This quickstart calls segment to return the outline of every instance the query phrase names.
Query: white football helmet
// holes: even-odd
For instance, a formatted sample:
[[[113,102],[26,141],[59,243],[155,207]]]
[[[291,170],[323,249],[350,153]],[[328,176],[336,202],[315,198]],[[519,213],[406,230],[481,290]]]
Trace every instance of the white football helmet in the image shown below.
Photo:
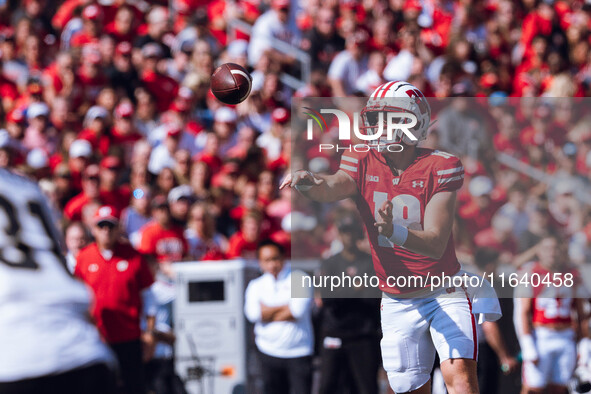
[[[363,127],[359,127],[361,132],[367,135],[373,135],[378,133],[380,125],[378,120],[382,120],[383,133],[379,140],[371,141],[367,142],[376,148],[382,147],[403,142],[408,145],[415,145],[420,141],[426,139],[431,117],[431,111],[430,106],[422,92],[416,86],[404,81],[395,81],[382,84],[372,93],[365,107],[360,114],[363,121]],[[412,140],[400,129],[396,129],[392,136],[393,139],[388,139],[386,133],[386,112],[403,112],[415,114],[417,120],[417,124],[408,130],[416,137],[417,140]],[[395,123],[409,123],[411,119],[402,117]]]

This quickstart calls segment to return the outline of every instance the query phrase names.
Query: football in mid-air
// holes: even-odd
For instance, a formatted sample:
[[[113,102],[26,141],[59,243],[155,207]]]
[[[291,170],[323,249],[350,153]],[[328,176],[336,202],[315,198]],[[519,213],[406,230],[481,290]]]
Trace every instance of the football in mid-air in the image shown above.
[[[226,104],[235,105],[245,100],[248,96],[251,90],[252,84],[252,78],[245,68],[235,63],[225,63],[218,67],[213,73],[211,77],[211,91],[217,99]]]

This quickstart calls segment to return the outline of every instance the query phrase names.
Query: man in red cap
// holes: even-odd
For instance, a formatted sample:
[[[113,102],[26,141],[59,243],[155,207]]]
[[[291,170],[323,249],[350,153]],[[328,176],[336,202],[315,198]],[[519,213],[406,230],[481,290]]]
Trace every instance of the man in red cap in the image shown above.
[[[95,302],[92,313],[100,333],[115,353],[119,361],[122,380],[127,394],[145,393],[143,376],[142,343],[144,346],[143,360],[149,360],[155,345],[153,334],[154,327],[155,303],[150,288],[154,280],[148,265],[141,255],[130,245],[119,241],[118,226],[119,221],[114,207],[101,205],[94,217],[94,225],[92,232],[96,241],[79,252],[74,274],[85,282],[94,292]],[[140,317],[143,313],[147,314],[147,330],[142,334],[140,327]]]

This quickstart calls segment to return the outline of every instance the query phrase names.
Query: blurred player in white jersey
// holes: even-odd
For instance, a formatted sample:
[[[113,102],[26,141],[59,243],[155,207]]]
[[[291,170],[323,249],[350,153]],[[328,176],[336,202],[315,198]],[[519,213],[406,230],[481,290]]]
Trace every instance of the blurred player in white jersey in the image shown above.
[[[516,290],[516,325],[523,357],[522,394],[534,394],[546,392],[552,394],[567,393],[567,386],[573,375],[577,360],[577,338],[581,339],[583,343],[588,344],[588,322],[584,309],[584,303],[588,295],[577,270],[568,263],[564,243],[554,236],[548,236],[540,241],[537,252],[538,260],[524,266],[518,276],[522,282]]]
[[[464,175],[462,163],[458,158],[448,153],[417,147],[418,142],[426,138],[431,116],[430,106],[421,91],[410,83],[396,81],[383,84],[373,92],[361,114],[363,121],[360,131],[367,136],[375,136],[384,131],[379,139],[362,141],[371,148],[368,152],[344,151],[339,171],[332,175],[320,175],[301,170],[287,176],[280,187],[292,186],[311,199],[324,202],[336,201],[350,197],[354,199],[364,222],[371,247],[373,264],[383,292],[381,315],[383,337],[381,343],[383,364],[394,392],[430,393],[430,375],[437,352],[441,361],[441,369],[449,393],[478,393],[476,363],[478,346],[475,313],[486,319],[499,319],[500,309],[494,291],[488,286],[490,293],[478,300],[463,287],[440,288],[431,293],[427,277],[463,275],[455,254],[452,230],[457,190],[462,186]],[[388,116],[401,126],[407,125],[406,132],[399,128],[389,138],[386,132]],[[388,278],[408,279],[407,285],[393,285]],[[411,276],[425,279],[424,283],[411,282]]]
[[[89,318],[90,295],[84,285],[73,278],[67,269],[60,245],[58,232],[51,221],[51,216],[44,197],[36,184],[5,169],[0,169],[0,392],[4,394],[109,394],[114,392],[114,372],[116,361],[107,346],[102,343],[98,331]]]

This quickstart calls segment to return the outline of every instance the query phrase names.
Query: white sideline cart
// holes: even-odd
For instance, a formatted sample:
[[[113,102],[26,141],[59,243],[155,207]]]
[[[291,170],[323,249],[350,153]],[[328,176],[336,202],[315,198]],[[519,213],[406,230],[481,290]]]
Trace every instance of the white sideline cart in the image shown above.
[[[247,324],[243,311],[245,289],[249,281],[260,274],[257,262],[239,260],[217,262],[176,262],[173,267],[176,274],[176,297],[173,308],[174,326],[177,339],[175,345],[175,364],[177,373],[186,384],[188,394],[238,394],[247,392],[247,375],[246,366],[248,352]]]

